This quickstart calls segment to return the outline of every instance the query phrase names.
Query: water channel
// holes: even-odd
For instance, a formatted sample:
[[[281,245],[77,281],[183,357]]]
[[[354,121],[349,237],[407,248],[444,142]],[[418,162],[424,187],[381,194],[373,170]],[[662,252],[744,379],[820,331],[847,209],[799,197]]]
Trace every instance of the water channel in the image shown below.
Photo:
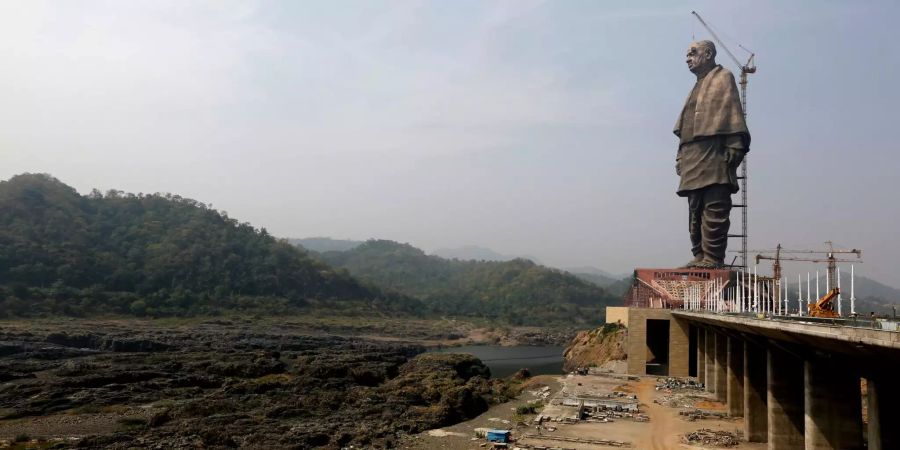
[[[551,374],[561,374],[563,370],[563,357],[564,347],[556,346],[491,346],[478,345],[474,346],[449,347],[433,350],[442,353],[468,353],[477,357],[489,367],[493,377],[505,377],[511,375],[521,368],[528,368],[532,375]]]

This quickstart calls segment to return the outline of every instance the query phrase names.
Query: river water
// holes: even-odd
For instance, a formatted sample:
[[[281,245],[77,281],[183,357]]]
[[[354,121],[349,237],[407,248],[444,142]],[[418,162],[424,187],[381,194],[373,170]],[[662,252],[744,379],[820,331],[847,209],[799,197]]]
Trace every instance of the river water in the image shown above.
[[[493,377],[505,377],[513,374],[521,368],[528,368],[532,375],[553,374],[561,374],[563,369],[563,357],[564,347],[556,346],[481,346],[471,346],[451,347],[434,350],[443,353],[468,353],[477,357],[489,367]]]

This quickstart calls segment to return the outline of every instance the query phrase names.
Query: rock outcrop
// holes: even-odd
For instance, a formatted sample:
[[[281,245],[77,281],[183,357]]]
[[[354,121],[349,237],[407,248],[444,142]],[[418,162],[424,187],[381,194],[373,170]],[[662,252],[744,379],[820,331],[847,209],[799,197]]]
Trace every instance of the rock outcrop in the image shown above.
[[[625,346],[627,331],[625,327],[618,324],[608,324],[593,330],[579,332],[566,348],[564,355],[564,370],[572,371],[578,368],[593,367],[599,367],[612,360],[623,360],[627,358]]]

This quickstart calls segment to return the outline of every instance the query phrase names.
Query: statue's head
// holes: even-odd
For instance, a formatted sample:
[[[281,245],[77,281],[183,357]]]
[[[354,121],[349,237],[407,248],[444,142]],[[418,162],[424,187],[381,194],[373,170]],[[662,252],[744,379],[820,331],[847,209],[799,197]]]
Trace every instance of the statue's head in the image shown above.
[[[714,43],[708,40],[704,40],[691,43],[687,52],[687,57],[686,61],[688,65],[689,70],[694,73],[704,73],[716,65],[715,59],[716,53],[716,49]]]

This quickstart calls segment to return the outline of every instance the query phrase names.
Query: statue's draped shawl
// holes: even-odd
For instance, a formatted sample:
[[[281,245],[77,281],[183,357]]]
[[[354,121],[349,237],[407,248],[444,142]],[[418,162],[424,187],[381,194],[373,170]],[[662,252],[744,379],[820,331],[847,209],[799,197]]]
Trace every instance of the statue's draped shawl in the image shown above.
[[[743,114],[740,98],[734,78],[731,72],[718,65],[699,81],[698,94],[693,125],[693,134],[695,138],[712,137],[719,135],[739,135],[743,138],[745,150],[749,150],[750,136]],[[688,101],[686,100],[685,105],[675,125],[674,132],[677,136],[681,137],[682,120]]]

